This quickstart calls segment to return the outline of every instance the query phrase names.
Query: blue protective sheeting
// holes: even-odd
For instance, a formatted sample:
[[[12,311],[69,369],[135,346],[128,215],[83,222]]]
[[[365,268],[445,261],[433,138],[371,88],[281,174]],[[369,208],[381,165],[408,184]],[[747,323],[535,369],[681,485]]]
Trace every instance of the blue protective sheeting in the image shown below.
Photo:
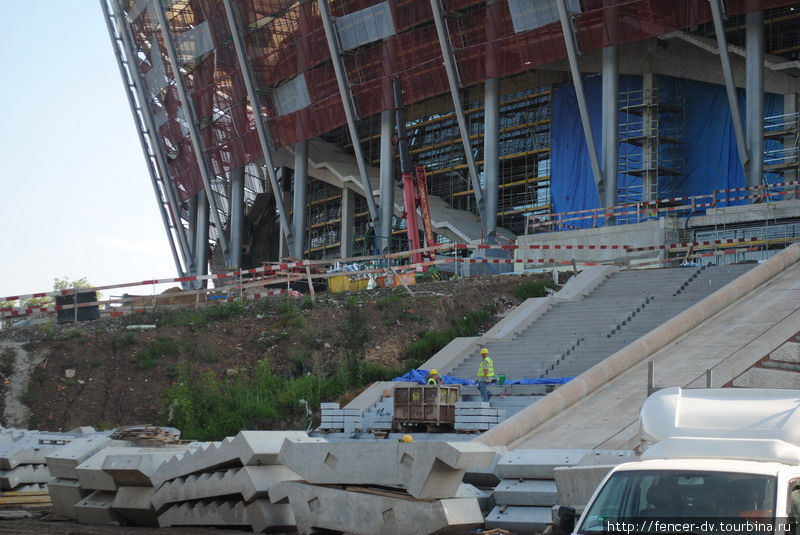
[[[563,378],[533,378],[514,380],[506,380],[505,384],[509,385],[513,384],[528,385],[559,385],[564,384],[573,378],[571,377]],[[414,369],[399,377],[392,379],[392,381],[399,382],[413,382],[425,385],[429,371],[425,370]],[[455,384],[467,386],[476,385],[478,381],[463,379],[445,375],[441,375],[444,384]]]

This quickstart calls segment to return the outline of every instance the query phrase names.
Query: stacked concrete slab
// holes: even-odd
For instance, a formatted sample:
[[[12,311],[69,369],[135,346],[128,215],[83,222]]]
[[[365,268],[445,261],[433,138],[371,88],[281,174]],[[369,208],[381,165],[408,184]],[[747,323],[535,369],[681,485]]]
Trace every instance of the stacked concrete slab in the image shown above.
[[[362,411],[358,409],[341,409],[339,403],[321,403],[321,423],[318,429],[322,431],[330,432],[335,431],[348,433],[352,433],[362,429]]]
[[[489,429],[505,419],[505,410],[491,407],[490,402],[464,402],[462,401],[455,404],[455,418],[454,429],[462,431],[484,431]]]
[[[486,527],[491,528],[501,528],[522,535],[542,532],[552,520],[553,505],[569,505],[581,508],[585,505],[595,488],[610,469],[617,464],[636,460],[632,451],[569,450],[554,449],[550,450],[513,450],[498,460],[495,470],[501,480],[494,491],[495,507],[486,518]]]
[[[362,431],[368,432],[375,431],[386,431],[394,429],[392,423],[393,418],[394,398],[390,396],[382,396],[378,402],[363,413],[362,420]]]
[[[330,442],[316,438],[285,440],[278,460],[303,480],[278,483],[268,492],[272,501],[286,502],[290,505],[301,534],[311,533],[316,529],[368,534],[381,532],[402,533],[430,533],[465,532],[483,524],[478,497],[473,488],[464,488],[461,482],[466,469],[490,467],[495,453],[493,449],[477,443],[467,442],[456,443],[440,442],[401,443],[390,441],[361,442],[355,448],[352,443]]]

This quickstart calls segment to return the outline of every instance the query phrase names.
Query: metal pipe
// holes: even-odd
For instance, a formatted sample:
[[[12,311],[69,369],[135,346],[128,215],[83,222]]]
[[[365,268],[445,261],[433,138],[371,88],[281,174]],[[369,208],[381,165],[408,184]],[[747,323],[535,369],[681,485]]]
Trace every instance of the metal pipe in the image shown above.
[[[241,167],[233,170],[229,173],[231,187],[230,202],[230,227],[229,231],[231,247],[231,265],[238,268],[242,268],[242,249],[244,228],[245,210],[244,195],[245,167]]]
[[[381,214],[381,228],[376,230],[380,236],[380,248],[382,253],[388,253],[391,245],[390,241],[394,211],[394,157],[392,139],[394,124],[394,117],[393,110],[385,110],[381,112],[380,139],[380,192]]]
[[[360,175],[369,213],[375,229],[380,228],[380,216],[378,212],[364,157],[356,124],[357,116],[352,96],[346,79],[346,75],[339,51],[338,37],[333,26],[331,15],[327,0],[318,0],[322,20],[341,98]]]
[[[741,163],[747,173],[749,158],[749,153],[746,141],[742,118],[735,87],[725,31],[723,25],[721,0],[710,0],[710,4],[723,74],[737,145]]]
[[[341,204],[341,216],[340,239],[340,253],[341,257],[348,257],[352,256],[353,250],[353,221],[354,211],[353,192],[346,186],[342,187]]]
[[[486,226],[486,215],[485,204],[472,149],[461,97],[459,90],[461,84],[458,78],[457,70],[451,49],[448,33],[445,24],[440,0],[430,0],[432,10],[438,38],[442,53],[443,59],[462,143],[464,149],[466,162],[480,218],[485,230]]]
[[[576,43],[569,14],[564,0],[557,0],[558,9],[568,57],[571,72],[575,88],[577,101],[590,161],[596,185],[600,185],[602,177],[596,146],[592,130],[581,76],[578,64]]]
[[[147,100],[144,95],[141,76],[137,66],[131,63],[131,58],[137,57],[133,52],[129,34],[116,0],[112,0],[113,14],[119,34],[119,40],[128,59],[128,71],[125,67],[115,44],[117,63],[127,90],[128,101],[137,124],[140,113],[151,140],[149,146],[140,126],[137,130],[142,149],[146,157],[149,172],[167,234],[170,247],[175,261],[178,274],[182,276],[194,271],[194,261],[191,247],[181,220],[179,207],[169,183],[168,167],[160,145],[155,137],[157,133],[151,113],[146,104]],[[99,0],[106,19],[107,28],[113,45],[117,39],[106,0]],[[159,169],[164,191],[170,210],[168,215],[163,205],[163,199],[156,174]],[[181,250],[182,264],[179,258],[172,233],[174,227]],[[136,98],[141,105],[138,105],[128,83],[130,75]],[[154,166],[149,156],[150,147],[158,165]]]
[[[261,107],[255,83],[248,59],[245,52],[244,42],[240,30],[239,20],[230,0],[223,0],[224,5],[233,42],[248,97],[255,117],[255,125],[266,166],[269,180],[284,234],[290,248],[292,248],[293,234],[292,226],[289,221],[281,190],[279,186],[271,149],[272,144],[269,131],[265,123],[265,119],[261,111]]]
[[[619,57],[617,45],[603,48],[602,56],[602,123],[603,177],[600,202],[602,207],[608,208],[616,206],[618,167],[618,105],[619,83]]]
[[[228,242],[225,237],[214,192],[212,188],[212,176],[202,144],[197,126],[197,122],[192,103],[181,75],[180,66],[177,59],[177,52],[171,38],[168,25],[164,11],[163,0],[153,0],[157,17],[168,54],[171,67],[177,87],[179,98],[187,120],[187,127],[208,200],[211,212],[211,218],[215,225],[219,242],[226,264],[230,265]]]
[[[484,94],[484,177],[486,189],[485,211],[486,215],[485,226],[487,239],[493,239],[496,234],[497,227],[500,163],[499,157],[500,111],[499,99],[500,83],[499,78],[490,78],[485,81]]]
[[[208,197],[204,189],[196,193],[197,219],[195,223],[196,231],[195,253],[196,275],[200,276],[208,274],[209,228],[209,208]],[[197,283],[198,287],[206,287],[208,282],[202,281]]]
[[[749,172],[747,176],[747,183],[751,188],[761,185],[763,177],[764,129],[764,50],[763,15],[762,10],[746,13],[746,99],[747,133],[749,153]]]
[[[306,216],[306,203],[308,168],[308,141],[304,140],[296,143],[294,147],[295,153],[293,205],[294,216],[293,214],[294,228],[292,233],[294,237],[294,241],[293,246],[290,250],[292,256],[297,259],[303,258],[305,250]]]

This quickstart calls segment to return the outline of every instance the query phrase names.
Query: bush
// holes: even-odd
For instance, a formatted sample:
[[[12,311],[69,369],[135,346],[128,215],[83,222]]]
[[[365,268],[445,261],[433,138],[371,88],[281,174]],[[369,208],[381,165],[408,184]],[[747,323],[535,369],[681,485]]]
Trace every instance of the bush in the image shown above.
[[[254,371],[230,377],[221,377],[212,372],[202,372],[192,368],[188,363],[182,362],[170,372],[178,380],[167,389],[165,396],[167,414],[166,423],[180,429],[185,439],[209,441],[233,435],[242,429],[270,429],[291,427],[304,418],[305,410],[299,401],[304,398],[312,408],[318,406],[322,400],[335,399],[351,388],[366,385],[340,367],[335,373],[327,377],[308,375],[290,378],[276,376],[271,372],[268,362],[265,358],[258,362]],[[398,375],[398,370],[390,370],[375,364],[361,363],[361,374],[364,381],[386,380]]]
[[[472,336],[478,333],[482,325],[494,316],[495,309],[494,305],[489,304],[478,310],[469,313],[464,317],[453,321],[448,329],[441,331],[436,330],[422,332],[420,339],[410,344],[407,348],[405,358],[411,368],[416,368],[457,337]]]
[[[524,282],[517,287],[514,292],[516,297],[521,300],[538,297],[543,297],[547,295],[547,289],[556,289],[557,285],[551,280],[534,280],[530,281]]]
[[[233,301],[212,304],[205,307],[195,308],[181,308],[173,310],[165,310],[159,311],[154,314],[154,319],[160,326],[183,326],[204,325],[210,322],[227,321],[242,315],[246,310],[246,304],[241,301]]]

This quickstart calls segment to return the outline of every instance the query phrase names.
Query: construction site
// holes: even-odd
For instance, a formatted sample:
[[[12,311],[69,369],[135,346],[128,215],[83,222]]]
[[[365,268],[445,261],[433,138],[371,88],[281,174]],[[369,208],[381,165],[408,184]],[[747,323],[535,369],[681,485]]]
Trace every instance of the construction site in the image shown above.
[[[0,297],[0,407],[0,533],[218,533],[465,534],[676,533],[645,521],[711,518],[742,524],[800,521],[800,306],[800,2],[773,0],[99,0],[117,63],[145,160],[176,271],[161,278]]]

